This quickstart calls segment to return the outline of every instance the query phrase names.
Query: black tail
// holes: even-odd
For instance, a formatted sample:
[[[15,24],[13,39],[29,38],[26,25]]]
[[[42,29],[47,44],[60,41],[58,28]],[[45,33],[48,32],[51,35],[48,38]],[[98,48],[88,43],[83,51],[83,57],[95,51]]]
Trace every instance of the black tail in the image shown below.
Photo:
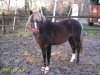
[[[80,40],[80,52],[83,53],[83,37],[81,35]]]

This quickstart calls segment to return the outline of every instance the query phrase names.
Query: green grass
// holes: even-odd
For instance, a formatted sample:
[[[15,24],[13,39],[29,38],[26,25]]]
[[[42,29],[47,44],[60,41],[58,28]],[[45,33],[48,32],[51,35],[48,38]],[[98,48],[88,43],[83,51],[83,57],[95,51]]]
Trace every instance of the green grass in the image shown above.
[[[95,29],[100,29],[100,26],[95,25],[91,26],[90,26],[87,24],[83,24],[83,27],[87,29],[89,28],[90,30],[90,28]]]
[[[21,38],[27,37],[31,37],[32,35],[32,33],[27,31],[18,31],[20,32],[16,35],[19,37],[23,37]]]
[[[83,29],[84,27],[83,32],[85,32],[87,36],[86,37],[86,38],[91,39],[99,38],[100,40],[100,26],[95,26],[97,25],[91,26],[87,25],[83,25]]]

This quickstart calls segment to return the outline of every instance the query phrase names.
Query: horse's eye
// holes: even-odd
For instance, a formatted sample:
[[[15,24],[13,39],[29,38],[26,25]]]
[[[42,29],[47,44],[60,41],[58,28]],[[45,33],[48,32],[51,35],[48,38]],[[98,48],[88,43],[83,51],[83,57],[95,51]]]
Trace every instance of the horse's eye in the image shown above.
[[[30,22],[33,22],[33,19],[30,19]]]

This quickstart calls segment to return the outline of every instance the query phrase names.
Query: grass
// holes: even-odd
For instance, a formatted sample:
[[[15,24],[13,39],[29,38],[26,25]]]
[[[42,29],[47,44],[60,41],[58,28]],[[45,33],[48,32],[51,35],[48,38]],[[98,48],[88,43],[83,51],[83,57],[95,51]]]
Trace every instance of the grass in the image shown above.
[[[100,26],[95,26],[97,25],[91,26],[84,24],[83,25],[83,29],[84,27],[83,31],[87,36],[85,37],[89,39],[100,38]]]
[[[87,24],[83,24],[83,27],[87,29],[100,29],[100,25],[98,26],[96,25],[90,26]]]
[[[28,31],[18,31],[20,32],[16,35],[19,37],[25,38],[26,37],[31,37],[32,35],[32,33]]]
[[[11,33],[5,33],[7,34],[0,33],[0,37],[5,36],[11,36],[15,37],[24,38],[33,36],[32,33],[32,32],[21,30],[20,31]]]

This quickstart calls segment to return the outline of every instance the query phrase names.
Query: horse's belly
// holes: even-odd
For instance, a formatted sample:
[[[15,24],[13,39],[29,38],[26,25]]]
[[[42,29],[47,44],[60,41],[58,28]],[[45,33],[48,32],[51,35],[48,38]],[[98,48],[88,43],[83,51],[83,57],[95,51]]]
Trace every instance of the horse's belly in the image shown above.
[[[63,43],[67,41],[68,39],[69,38],[64,38],[56,39],[58,38],[54,39],[53,38],[52,44],[54,45],[58,45]]]

